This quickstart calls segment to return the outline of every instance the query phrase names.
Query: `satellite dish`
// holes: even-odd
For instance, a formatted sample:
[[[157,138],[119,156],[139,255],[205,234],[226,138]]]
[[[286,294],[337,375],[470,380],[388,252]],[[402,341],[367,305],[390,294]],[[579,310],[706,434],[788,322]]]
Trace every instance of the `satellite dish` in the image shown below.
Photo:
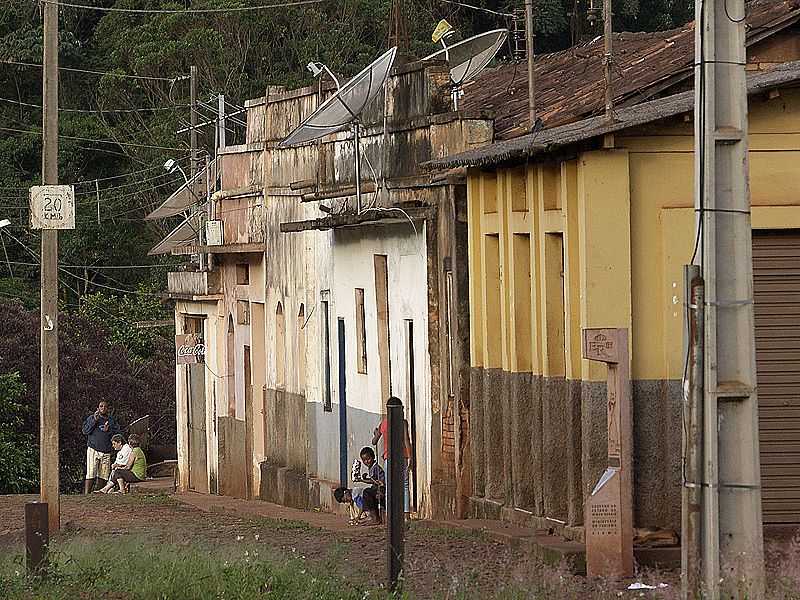
[[[156,255],[169,253],[174,249],[183,246],[189,245],[197,241],[203,218],[205,218],[207,205],[198,209],[170,232],[165,238],[149,251],[147,255]]]
[[[396,55],[397,50],[394,46],[342,86],[325,65],[318,63],[310,63],[308,68],[314,75],[320,75],[324,72],[330,73],[339,90],[320,106],[283,140],[277,146],[283,148],[312,141],[344,129],[351,125],[354,134],[355,162],[355,179],[357,206],[357,213],[361,213],[361,195],[360,172],[361,153],[360,148],[360,115],[367,106],[383,88]]]
[[[450,46],[446,45],[444,38],[440,40],[444,48],[428,56],[422,60],[446,60],[450,66],[450,77],[454,87],[453,94],[454,106],[457,110],[459,90],[463,84],[477,76],[492,60],[505,42],[509,32],[507,29],[496,29],[465,39]]]

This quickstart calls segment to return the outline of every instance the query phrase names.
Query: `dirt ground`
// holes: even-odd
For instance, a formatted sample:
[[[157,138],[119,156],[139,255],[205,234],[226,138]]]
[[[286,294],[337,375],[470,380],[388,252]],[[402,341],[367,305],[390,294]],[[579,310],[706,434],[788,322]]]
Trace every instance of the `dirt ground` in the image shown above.
[[[237,542],[261,544],[270,555],[299,557],[326,569],[332,569],[345,578],[361,582],[372,580],[378,583],[385,578],[386,551],[385,530],[381,527],[338,527],[338,532],[323,528],[333,519],[339,525],[343,518],[319,514],[316,526],[296,521],[283,521],[238,513],[232,514],[222,507],[209,506],[210,510],[201,510],[170,496],[133,494],[127,496],[62,496],[62,531],[53,541],[74,537],[89,538],[106,538],[110,536],[134,536],[178,546],[200,543],[209,548],[228,546]],[[482,535],[412,524],[406,538],[406,587],[416,598],[448,597],[456,591],[471,589],[479,593],[476,597],[487,597],[503,588],[516,573],[525,574],[528,558],[511,550],[506,544],[485,539]],[[8,551],[22,552],[24,548],[24,503],[36,500],[34,496],[0,496],[0,553]]]
[[[386,548],[385,530],[381,527],[348,527],[343,517],[322,513],[298,511],[256,501],[250,502],[213,496],[134,493],[127,496],[62,496],[62,530],[54,539],[56,543],[69,539],[104,540],[129,538],[157,544],[213,549],[228,549],[237,545],[255,545],[261,555],[273,559],[290,558],[307,560],[310,568],[333,573],[353,582],[379,584],[385,580]],[[407,529],[405,551],[405,588],[415,598],[491,598],[502,594],[507,588],[531,590],[530,597],[568,598],[642,597],[642,593],[627,592],[628,582],[589,582],[584,578],[571,575],[566,568],[545,567],[535,558],[481,533],[427,522],[412,522]],[[33,496],[0,496],[0,554],[7,552],[21,553],[24,549],[24,503],[38,499]],[[646,593],[647,597],[676,598],[680,580],[676,572],[645,572],[638,577],[639,581],[669,583],[669,589]],[[783,546],[797,547],[800,539],[795,529],[783,533],[779,545],[768,544],[768,565],[783,554]]]

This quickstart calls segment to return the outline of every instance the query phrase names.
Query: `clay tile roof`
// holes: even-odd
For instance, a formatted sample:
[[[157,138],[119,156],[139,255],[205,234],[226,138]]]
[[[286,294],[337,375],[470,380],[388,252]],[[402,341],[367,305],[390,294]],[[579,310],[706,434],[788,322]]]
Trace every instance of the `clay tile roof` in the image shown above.
[[[616,106],[626,106],[654,98],[660,93],[691,76],[694,56],[694,22],[680,28],[656,33],[615,33],[614,38],[614,93]],[[604,102],[603,69],[602,65],[603,39],[596,39],[563,51],[535,57],[535,72],[537,115],[547,128],[578,120],[602,111]],[[495,135],[497,139],[508,139],[527,133],[529,129],[526,64],[506,64],[487,71],[466,87],[459,108],[465,111],[491,111],[495,116]],[[754,0],[747,5],[747,28],[748,44],[752,44],[800,20],[800,0]]]
[[[596,116],[503,141],[427,163],[429,169],[445,169],[459,167],[487,167],[501,163],[518,161],[538,155],[542,155],[566,146],[608,134],[643,125],[689,112],[693,109],[693,90],[645,102],[615,111],[614,120],[610,122],[602,115]],[[751,72],[747,77],[748,94],[753,94],[783,86],[800,84],[800,60],[780,65],[771,70]]]

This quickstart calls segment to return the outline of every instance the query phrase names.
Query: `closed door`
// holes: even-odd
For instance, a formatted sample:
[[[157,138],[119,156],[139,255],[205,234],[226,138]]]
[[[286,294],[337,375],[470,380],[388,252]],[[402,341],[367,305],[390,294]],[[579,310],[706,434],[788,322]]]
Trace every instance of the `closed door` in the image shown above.
[[[800,523],[800,230],[753,232],[753,255],[756,349],[763,518],[765,523]]]

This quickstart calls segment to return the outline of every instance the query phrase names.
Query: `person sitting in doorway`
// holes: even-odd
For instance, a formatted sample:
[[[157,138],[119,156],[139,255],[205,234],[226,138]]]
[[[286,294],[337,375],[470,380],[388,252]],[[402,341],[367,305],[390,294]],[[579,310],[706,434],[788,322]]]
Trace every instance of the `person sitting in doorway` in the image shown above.
[[[380,510],[386,508],[386,484],[385,473],[382,467],[377,462],[374,450],[370,446],[366,446],[361,449],[360,454],[361,461],[367,469],[367,473],[361,475],[361,481],[369,485],[368,491],[370,495],[374,495],[377,501],[379,510],[378,521],[381,522]]]
[[[140,437],[136,434],[131,434],[128,441],[131,451],[125,464],[117,466],[112,472],[109,480],[105,487],[98,491],[101,493],[111,493],[116,483],[119,489],[117,493],[128,493],[128,484],[141,482],[146,479],[146,473],[147,465],[144,453],[140,447]]]
[[[370,524],[377,525],[381,524],[381,519],[378,500],[374,488],[364,484],[356,484],[351,488],[340,487],[334,490],[334,497],[338,503],[343,503],[348,504],[350,518],[349,525],[356,525],[361,523],[361,517],[365,511],[370,515],[371,519]]]

